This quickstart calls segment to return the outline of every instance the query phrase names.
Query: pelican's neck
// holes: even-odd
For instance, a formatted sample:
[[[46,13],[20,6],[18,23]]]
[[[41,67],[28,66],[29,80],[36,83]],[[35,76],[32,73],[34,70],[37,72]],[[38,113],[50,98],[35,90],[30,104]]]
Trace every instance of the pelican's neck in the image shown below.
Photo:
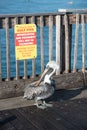
[[[51,83],[51,78],[55,72],[55,69],[53,69],[53,70],[50,74],[46,74],[44,79],[44,83],[52,84]]]
[[[55,72],[56,71],[55,67],[52,72],[49,74],[49,78],[51,78]]]

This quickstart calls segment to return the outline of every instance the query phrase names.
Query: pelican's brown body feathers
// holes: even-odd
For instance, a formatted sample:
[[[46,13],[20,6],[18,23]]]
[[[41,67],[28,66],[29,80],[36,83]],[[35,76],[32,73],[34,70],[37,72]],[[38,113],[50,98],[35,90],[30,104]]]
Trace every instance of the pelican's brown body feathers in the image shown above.
[[[24,98],[31,99],[39,100],[48,98],[49,97],[52,95],[53,95],[54,91],[54,86],[51,86],[47,84],[44,84],[42,81],[41,84],[37,87],[35,86],[36,82],[33,83],[29,85],[30,84],[28,84],[25,89]]]

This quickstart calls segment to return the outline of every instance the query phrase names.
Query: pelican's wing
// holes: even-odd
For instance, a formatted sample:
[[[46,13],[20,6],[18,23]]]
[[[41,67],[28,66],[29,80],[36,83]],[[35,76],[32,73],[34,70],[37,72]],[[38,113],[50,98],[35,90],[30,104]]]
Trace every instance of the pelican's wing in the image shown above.
[[[36,100],[39,100],[48,98],[53,95],[54,91],[54,87],[50,86],[52,87],[48,87],[48,86],[47,84],[44,88],[44,91],[37,95],[36,94],[36,98],[35,96]]]
[[[46,88],[44,88],[44,84],[43,83],[39,84],[41,85],[37,87],[33,85],[36,83],[33,84],[28,84],[25,89],[24,94],[24,98],[32,99],[36,97],[34,96],[40,95],[42,93],[46,92]]]

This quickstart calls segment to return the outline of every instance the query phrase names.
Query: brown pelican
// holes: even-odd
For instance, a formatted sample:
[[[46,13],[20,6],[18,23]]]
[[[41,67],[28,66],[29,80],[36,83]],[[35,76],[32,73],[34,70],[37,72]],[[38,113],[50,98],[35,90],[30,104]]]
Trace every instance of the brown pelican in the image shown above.
[[[24,96],[24,98],[30,99],[34,99],[35,100],[35,104],[33,105],[35,105],[39,108],[45,109],[44,108],[52,106],[52,104],[48,104],[45,102],[45,98],[46,99],[53,95],[55,87],[54,81],[53,81],[52,77],[55,73],[57,69],[58,70],[59,69],[59,65],[56,65],[58,64],[54,61],[50,61],[46,66],[46,68],[43,73],[40,79],[38,80],[40,81],[34,82],[32,83],[27,85],[25,89]],[[38,101],[41,100],[42,102],[42,104],[39,104]],[[43,79],[44,77],[44,81]]]

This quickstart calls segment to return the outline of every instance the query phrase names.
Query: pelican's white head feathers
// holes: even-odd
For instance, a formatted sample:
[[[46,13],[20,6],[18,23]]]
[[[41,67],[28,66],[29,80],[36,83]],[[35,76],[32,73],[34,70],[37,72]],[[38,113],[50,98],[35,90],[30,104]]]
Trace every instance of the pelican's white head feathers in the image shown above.
[[[58,64],[54,61],[49,61],[46,66],[47,69],[47,67],[57,70],[59,69],[59,64]]]
[[[44,78],[44,83],[52,84],[51,83],[51,78],[54,74],[56,71],[57,69],[58,71],[60,67],[59,66],[55,61],[49,61],[46,66],[46,68],[48,71],[51,67],[52,71],[50,74],[46,74]]]

